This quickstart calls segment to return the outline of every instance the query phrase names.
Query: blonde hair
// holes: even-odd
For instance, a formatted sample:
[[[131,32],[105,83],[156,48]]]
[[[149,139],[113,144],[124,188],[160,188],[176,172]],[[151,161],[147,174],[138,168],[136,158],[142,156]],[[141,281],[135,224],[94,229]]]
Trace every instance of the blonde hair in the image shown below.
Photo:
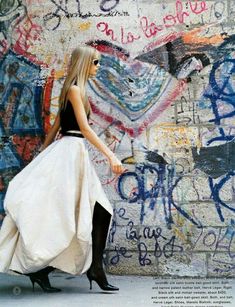
[[[98,52],[97,50],[91,47],[87,46],[82,46],[74,49],[71,56],[70,63],[68,69],[68,73],[66,77],[60,94],[59,101],[59,111],[65,108],[67,104],[68,98],[67,100],[67,95],[69,90],[72,85],[78,85],[80,89],[85,110],[87,114],[90,110],[90,105],[86,94],[85,87],[87,81],[89,77],[89,73],[92,62],[95,56]]]

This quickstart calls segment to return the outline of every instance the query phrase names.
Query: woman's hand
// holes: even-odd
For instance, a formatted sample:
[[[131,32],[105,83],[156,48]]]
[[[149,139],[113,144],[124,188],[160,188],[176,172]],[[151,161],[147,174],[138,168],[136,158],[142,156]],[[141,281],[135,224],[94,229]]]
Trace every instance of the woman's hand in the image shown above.
[[[120,160],[114,155],[113,154],[110,158],[109,156],[109,161],[111,168],[112,172],[116,173],[114,174],[119,174],[123,173],[125,169],[124,168]]]

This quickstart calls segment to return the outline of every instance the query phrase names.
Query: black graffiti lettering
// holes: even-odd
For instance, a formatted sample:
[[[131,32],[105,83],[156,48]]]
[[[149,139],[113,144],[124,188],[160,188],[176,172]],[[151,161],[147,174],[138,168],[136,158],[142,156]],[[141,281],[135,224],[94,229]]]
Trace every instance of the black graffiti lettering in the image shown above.
[[[162,237],[163,239],[167,239],[161,235],[162,231],[163,230],[159,227],[158,227],[155,229],[150,229],[150,227],[145,227],[143,231],[143,235],[146,240],[146,238],[148,239],[155,238],[156,240],[160,237]]]
[[[135,229],[133,230],[134,223],[131,221],[129,221],[127,225],[126,232],[126,238],[130,240],[137,240],[141,237],[137,235],[137,231]]]
[[[225,3],[223,1],[219,1],[215,3],[214,6],[214,14],[217,19],[223,18],[222,17],[225,11]]]
[[[100,9],[105,12],[108,12],[115,8],[117,6],[119,2],[119,0],[102,0],[100,4]]]
[[[75,1],[77,5],[76,13],[70,13],[67,6],[67,1],[65,0],[60,0],[58,4],[55,0],[50,0],[55,6],[55,10],[47,14],[43,17],[45,27],[48,29],[49,28],[52,30],[54,30],[59,27],[59,26],[61,22],[62,16],[64,16],[67,18],[78,17],[76,16],[82,17],[81,15],[80,6],[80,2],[79,0],[75,0]]]
[[[125,258],[131,258],[132,256],[133,255],[129,255],[125,254],[127,253],[127,251],[125,247],[121,247],[115,246],[115,255],[111,258],[110,262],[112,265],[116,265],[119,261],[120,260],[120,256],[123,256]]]
[[[109,234],[108,241],[111,243],[115,242],[114,241],[114,236],[116,232],[116,222],[113,218],[112,223]]]
[[[168,258],[172,257],[175,251],[176,252],[182,252],[183,250],[183,248],[181,246],[175,245],[175,241],[176,237],[175,236],[171,236],[173,237],[169,240],[169,242],[164,245],[163,248],[163,252],[165,257]]]
[[[150,259],[148,258],[147,257],[147,245],[146,247],[145,243],[142,242],[138,244],[139,258],[139,262],[141,266],[151,265],[150,264],[152,263]]]
[[[115,256],[112,257],[110,261],[110,262],[112,265],[116,265],[119,261],[120,257],[119,255],[119,251],[117,247],[115,245],[115,252],[116,252]]]
[[[157,239],[155,243],[154,255],[156,258],[160,258],[162,255],[162,250],[158,241]]]
[[[119,217],[125,220],[128,220],[130,218],[125,217],[126,212],[125,208],[119,208],[121,209],[117,210],[116,211]]]

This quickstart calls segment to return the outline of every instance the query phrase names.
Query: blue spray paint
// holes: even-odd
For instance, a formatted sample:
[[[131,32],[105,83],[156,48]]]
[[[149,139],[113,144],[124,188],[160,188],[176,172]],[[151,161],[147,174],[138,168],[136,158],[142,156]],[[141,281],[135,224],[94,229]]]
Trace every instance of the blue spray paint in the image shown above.
[[[170,229],[172,224],[174,223],[172,215],[172,209],[174,208],[183,216],[188,220],[195,225],[200,226],[200,224],[194,217],[190,215],[183,209],[174,202],[173,197],[173,192],[177,185],[183,177],[179,177],[175,179],[174,171],[171,167],[166,168],[166,165],[160,165],[140,164],[136,164],[136,172],[126,172],[120,175],[118,182],[118,192],[121,198],[128,201],[130,203],[137,203],[141,204],[140,221],[142,225],[144,220],[145,212],[146,201],[149,200],[149,209],[153,211],[159,198],[164,208],[165,220]],[[125,191],[125,185],[126,181],[131,179],[136,183],[136,187],[134,192],[130,195],[126,195]],[[154,183],[152,187],[148,190],[146,187],[146,177],[148,172],[156,178]]]
[[[224,217],[222,211],[222,207],[227,209],[233,212],[235,212],[235,208],[228,205],[223,201],[221,199],[219,195],[219,194],[225,183],[231,179],[235,174],[235,171],[231,171],[222,178],[218,183],[214,183],[213,179],[210,176],[209,179],[209,184],[211,191],[211,197],[214,201],[217,212],[221,221],[224,222]]]

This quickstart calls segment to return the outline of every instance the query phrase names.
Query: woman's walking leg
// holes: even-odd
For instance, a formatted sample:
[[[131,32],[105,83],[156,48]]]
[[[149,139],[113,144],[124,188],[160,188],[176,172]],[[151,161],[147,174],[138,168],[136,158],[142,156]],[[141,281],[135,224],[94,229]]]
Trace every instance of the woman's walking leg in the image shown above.
[[[87,276],[90,282],[90,288],[92,288],[92,280],[95,280],[102,290],[111,291],[118,290],[120,289],[109,284],[106,277],[103,267],[103,253],[105,248],[109,227],[111,217],[110,213],[106,210],[97,202],[96,203],[94,209],[93,218],[92,241],[92,262],[91,266],[87,272]]]

